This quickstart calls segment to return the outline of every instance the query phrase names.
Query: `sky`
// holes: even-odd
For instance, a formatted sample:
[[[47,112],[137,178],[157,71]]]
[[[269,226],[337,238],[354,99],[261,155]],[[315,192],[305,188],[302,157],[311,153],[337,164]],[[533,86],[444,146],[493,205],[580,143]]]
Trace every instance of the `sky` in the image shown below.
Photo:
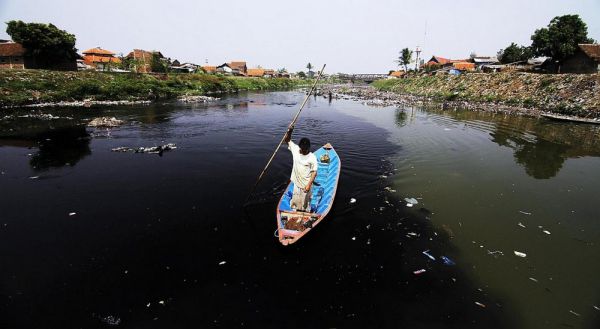
[[[568,14],[578,14],[587,24],[589,37],[600,41],[600,0],[506,0],[502,1],[376,0],[307,0],[297,1],[275,0],[172,0],[168,1],[106,0],[91,2],[63,0],[0,0],[0,21],[21,20],[27,22],[51,23],[75,35],[77,39],[76,47],[81,51],[98,46],[125,55],[133,49],[158,50],[168,58],[204,65],[219,65],[226,62],[241,60],[246,61],[249,67],[284,68],[291,72],[305,70],[309,61],[316,69],[327,63],[326,73],[385,73],[398,67],[396,61],[402,48],[415,49],[418,45],[422,50],[420,58],[428,59],[433,55],[451,58],[468,58],[472,51],[479,55],[493,55],[513,42],[524,45],[531,45],[530,35],[538,28],[546,27],[553,17]],[[9,39],[4,26],[0,30],[0,39]]]

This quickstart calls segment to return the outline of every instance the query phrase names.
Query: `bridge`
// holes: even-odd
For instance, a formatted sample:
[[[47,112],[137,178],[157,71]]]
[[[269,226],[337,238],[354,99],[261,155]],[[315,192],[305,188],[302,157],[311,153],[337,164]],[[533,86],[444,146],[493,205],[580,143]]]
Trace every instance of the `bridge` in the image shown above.
[[[366,74],[345,74],[341,73],[337,75],[339,79],[345,81],[349,81],[354,82],[359,81],[363,82],[370,83],[376,80],[385,79],[388,77],[388,74],[374,74],[370,73]]]

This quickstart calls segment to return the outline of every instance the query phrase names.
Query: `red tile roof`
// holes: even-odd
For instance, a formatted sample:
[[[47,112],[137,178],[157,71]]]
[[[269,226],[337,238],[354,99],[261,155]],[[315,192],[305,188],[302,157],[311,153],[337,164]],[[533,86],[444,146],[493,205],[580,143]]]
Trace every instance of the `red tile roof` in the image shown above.
[[[247,71],[247,75],[250,77],[260,77],[264,76],[265,72],[265,70],[264,69],[256,68],[254,69],[248,69]]]
[[[595,61],[600,61],[600,44],[578,44],[579,48],[589,57]]]
[[[201,67],[204,71],[208,73],[212,73],[216,72],[217,68],[216,66],[201,66]]]
[[[89,55],[87,54],[94,55],[115,55],[115,53],[108,50],[103,49],[99,47],[94,48],[90,49],[89,49],[83,52],[84,55]]]
[[[83,55],[84,63],[88,65],[92,65],[95,63],[106,63],[110,62],[115,63],[121,63],[121,60],[118,58],[110,56],[105,56],[89,55],[85,55],[84,57]]]
[[[227,64],[233,69],[236,69],[243,70],[246,65],[246,62],[244,61],[234,61]]]
[[[9,43],[0,43],[0,56],[8,56],[19,57],[24,56],[26,50],[25,49],[21,44],[12,42],[7,42]]]

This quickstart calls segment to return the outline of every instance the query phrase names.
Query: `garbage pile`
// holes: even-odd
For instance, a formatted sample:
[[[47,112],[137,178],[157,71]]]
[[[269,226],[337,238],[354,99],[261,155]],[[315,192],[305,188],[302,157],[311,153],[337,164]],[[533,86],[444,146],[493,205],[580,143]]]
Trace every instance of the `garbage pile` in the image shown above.
[[[127,152],[140,153],[157,154],[162,155],[164,151],[168,151],[172,150],[177,149],[176,144],[172,143],[167,144],[159,146],[145,147],[132,148],[130,147],[119,147],[111,149],[112,152]]]
[[[88,123],[89,128],[90,127],[116,127],[122,124],[123,124],[124,121],[116,119],[115,117],[97,117],[99,118],[95,118]]]

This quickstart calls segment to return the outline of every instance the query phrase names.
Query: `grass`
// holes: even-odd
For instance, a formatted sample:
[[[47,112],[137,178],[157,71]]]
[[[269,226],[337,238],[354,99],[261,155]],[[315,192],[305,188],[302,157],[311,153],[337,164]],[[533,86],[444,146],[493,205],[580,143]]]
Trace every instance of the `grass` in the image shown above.
[[[0,107],[17,106],[37,103],[67,101],[78,101],[87,99],[100,100],[143,100],[166,99],[184,95],[201,95],[215,93],[233,93],[244,90],[281,90],[290,89],[310,82],[301,80],[270,78],[254,78],[236,77],[202,74],[171,74],[167,76],[159,76],[129,73],[79,72],[67,72],[36,70],[0,70]]]

